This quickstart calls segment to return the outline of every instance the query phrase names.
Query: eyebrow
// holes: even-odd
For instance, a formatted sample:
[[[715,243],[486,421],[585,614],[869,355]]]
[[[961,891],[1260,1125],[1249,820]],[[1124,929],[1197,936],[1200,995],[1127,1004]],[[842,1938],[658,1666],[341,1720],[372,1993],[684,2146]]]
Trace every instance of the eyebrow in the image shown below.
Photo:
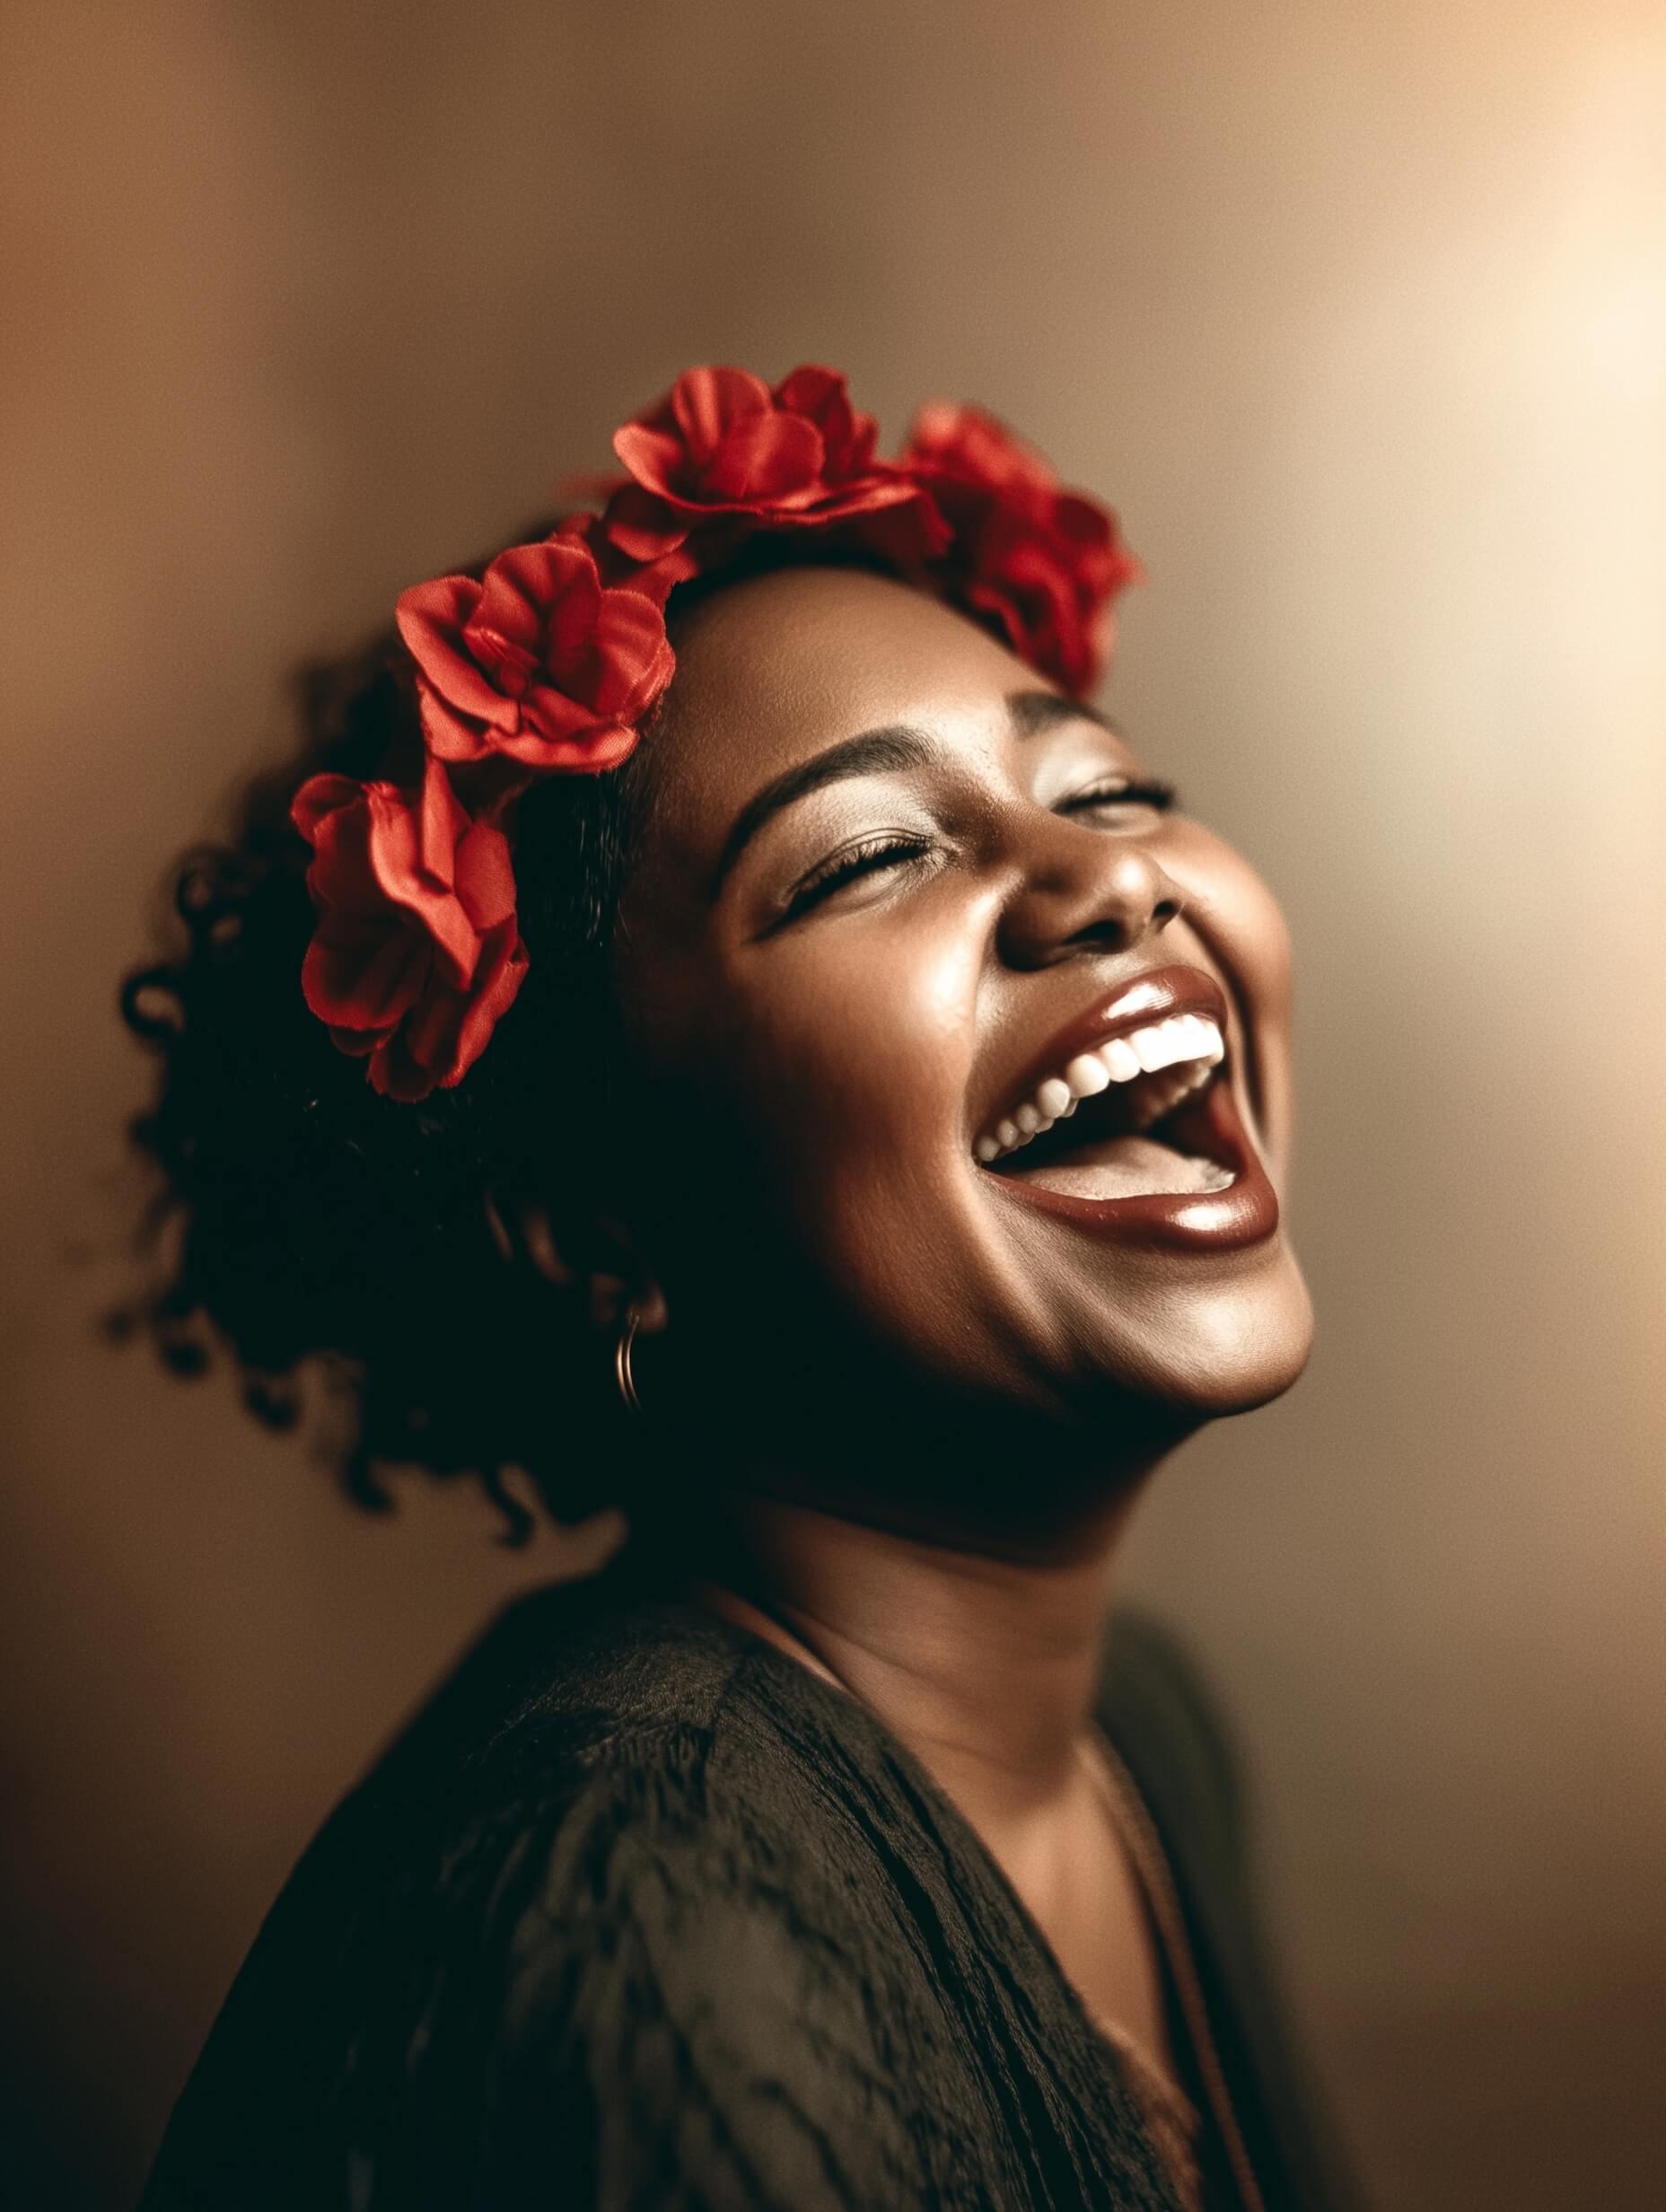
[[[742,850],[770,819],[805,796],[835,782],[864,776],[904,771],[926,765],[943,749],[927,733],[912,725],[899,724],[871,729],[836,744],[786,770],[761,788],[744,804],[730,829],[712,875],[709,897],[715,902]],[[1021,739],[1037,735],[1069,721],[1089,720],[1118,734],[1112,724],[1092,706],[1049,691],[1036,689],[1013,692],[1005,698],[1013,733]]]
[[[1022,738],[1040,734],[1070,721],[1089,720],[1118,736],[1123,734],[1113,722],[1092,704],[1048,690],[1031,689],[1009,694],[1006,700],[1014,734]]]
[[[861,776],[899,771],[925,766],[937,750],[926,733],[909,725],[899,724],[872,729],[837,744],[782,773],[755,794],[741,809],[730,830],[713,875],[710,895],[714,901],[744,847],[771,818],[804,796],[832,783]]]

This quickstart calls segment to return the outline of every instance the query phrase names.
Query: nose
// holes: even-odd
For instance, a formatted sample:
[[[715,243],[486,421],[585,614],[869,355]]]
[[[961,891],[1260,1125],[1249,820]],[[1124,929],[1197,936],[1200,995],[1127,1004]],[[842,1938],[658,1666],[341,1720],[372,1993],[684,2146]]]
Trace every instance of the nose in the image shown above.
[[[1144,839],[1097,830],[1056,816],[1046,816],[1025,853],[1022,881],[1003,913],[997,934],[998,951],[1008,966],[1027,969],[1048,967],[1085,952],[1127,952],[1159,934],[1184,910],[1184,898]]]

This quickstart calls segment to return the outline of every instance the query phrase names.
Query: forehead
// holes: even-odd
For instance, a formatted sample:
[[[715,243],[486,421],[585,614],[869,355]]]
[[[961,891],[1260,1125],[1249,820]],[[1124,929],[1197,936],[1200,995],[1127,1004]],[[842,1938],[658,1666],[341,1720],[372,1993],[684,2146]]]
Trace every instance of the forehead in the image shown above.
[[[846,737],[872,727],[908,723],[928,729],[946,742],[985,743],[1005,722],[1004,698],[1017,685],[1034,689],[1041,680],[1011,653],[960,615],[919,590],[890,578],[854,571],[802,568],[748,580],[703,602],[673,628],[679,663],[661,724],[652,734],[655,797],[690,830],[699,818],[731,812],[765,783]]]

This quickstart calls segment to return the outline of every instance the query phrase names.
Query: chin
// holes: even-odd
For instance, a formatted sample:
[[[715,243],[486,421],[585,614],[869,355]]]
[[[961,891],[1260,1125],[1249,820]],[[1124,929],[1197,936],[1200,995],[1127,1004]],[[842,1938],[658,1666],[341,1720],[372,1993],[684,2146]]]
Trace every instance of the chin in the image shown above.
[[[1306,1286],[1293,1255],[1282,1244],[1254,1286],[1241,1285],[1191,1290],[1170,1306],[1132,1357],[1125,1341],[1100,1371],[1124,1405],[1131,1394],[1149,1404],[1159,1423],[1183,1434],[1209,1420],[1253,1410],[1281,1396],[1297,1381],[1306,1365],[1313,1342],[1313,1312]],[[1130,1367],[1137,1373],[1138,1382],[1129,1385]]]

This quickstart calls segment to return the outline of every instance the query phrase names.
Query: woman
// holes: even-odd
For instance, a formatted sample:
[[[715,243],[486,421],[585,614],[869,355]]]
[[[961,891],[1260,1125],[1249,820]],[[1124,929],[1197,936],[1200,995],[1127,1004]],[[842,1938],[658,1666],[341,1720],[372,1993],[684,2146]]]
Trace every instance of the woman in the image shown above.
[[[1109,518],[982,415],[933,408],[893,463],[829,371],[802,369],[772,390],[737,371],[694,371],[615,440],[625,470],[600,512],[402,598],[396,644],[309,686],[310,757],[252,803],[239,847],[187,869],[188,952],[129,986],[130,1017],[162,1046],[164,1081],[141,1136],[167,1170],[184,1237],[155,1326],[179,1365],[207,1321],[241,1360],[257,1410],[290,1418],[298,1365],[316,1354],[342,1382],[350,1483],[369,1502],[389,1462],[478,1476],[518,1527],[517,1468],[558,1517],[622,1503],[632,1538],[602,1575],[513,1607],[326,1828],[276,1904],[173,2118],[146,2206],[1308,2207],[1341,2201],[1299,2089],[1247,1914],[1235,1786],[1206,1703],[1154,1629],[1109,1622],[1120,1539],[1153,1468],[1200,1423],[1277,1395],[1306,1359],[1311,1314],[1277,1211],[1290,1119],[1286,939],[1271,897],[1087,702],[1131,563]]]

